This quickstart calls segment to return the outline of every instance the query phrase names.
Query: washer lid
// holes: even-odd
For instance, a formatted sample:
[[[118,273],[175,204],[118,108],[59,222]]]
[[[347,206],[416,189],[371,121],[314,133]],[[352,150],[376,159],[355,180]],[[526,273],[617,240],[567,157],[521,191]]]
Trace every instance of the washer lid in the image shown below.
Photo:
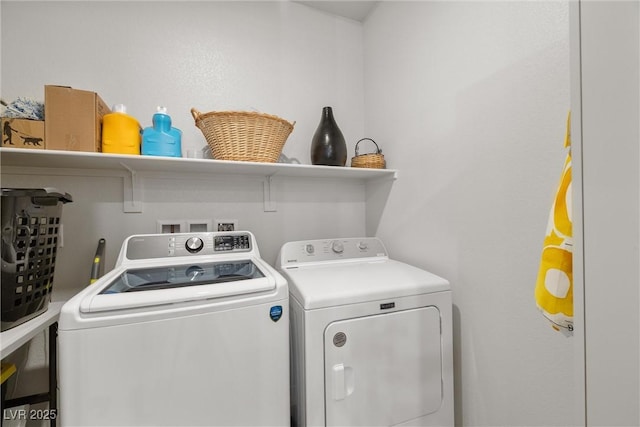
[[[80,311],[86,313],[145,307],[232,296],[265,291],[275,289],[276,285],[273,275],[263,271],[253,260],[228,260],[219,262],[195,262],[187,264],[160,265],[132,268],[118,268],[102,278],[91,286],[95,290],[80,302]]]
[[[131,292],[144,292],[154,290],[179,288],[261,278],[265,276],[251,260],[230,260],[221,262],[203,262],[199,263],[126,269],[122,274],[107,287],[102,290],[99,294],[113,294]]]
[[[336,263],[287,268],[281,271],[289,282],[290,293],[303,305],[304,309],[314,309],[408,296],[425,294],[450,290],[450,286],[447,280],[421,269],[398,261],[386,259],[368,262],[350,262]]]

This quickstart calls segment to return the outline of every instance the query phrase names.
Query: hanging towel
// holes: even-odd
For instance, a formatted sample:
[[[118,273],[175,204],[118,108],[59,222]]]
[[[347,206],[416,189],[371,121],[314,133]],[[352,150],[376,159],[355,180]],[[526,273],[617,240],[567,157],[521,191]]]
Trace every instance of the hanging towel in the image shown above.
[[[571,151],[570,147],[571,143],[570,130],[571,116],[568,112],[565,145],[568,150],[561,178],[557,190],[553,205],[550,212],[546,234],[544,240],[539,270],[535,290],[535,299],[538,308],[549,321],[554,329],[570,334],[573,330],[573,274],[572,257],[573,247],[572,228]]]

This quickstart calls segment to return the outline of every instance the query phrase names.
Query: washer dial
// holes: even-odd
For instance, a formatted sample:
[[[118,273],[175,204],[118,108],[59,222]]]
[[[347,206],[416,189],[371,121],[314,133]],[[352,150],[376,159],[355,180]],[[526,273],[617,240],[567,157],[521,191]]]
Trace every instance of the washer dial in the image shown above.
[[[343,253],[344,249],[344,246],[342,242],[338,241],[333,241],[331,245],[331,248],[334,253],[339,254]]]
[[[204,243],[202,239],[198,237],[191,237],[186,241],[185,246],[186,250],[191,253],[196,253],[203,249]]]

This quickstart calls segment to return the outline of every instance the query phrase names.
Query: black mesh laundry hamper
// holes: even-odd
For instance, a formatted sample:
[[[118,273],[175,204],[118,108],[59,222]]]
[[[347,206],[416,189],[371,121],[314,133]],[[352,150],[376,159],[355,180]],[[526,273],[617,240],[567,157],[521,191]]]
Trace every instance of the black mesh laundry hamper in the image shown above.
[[[52,188],[29,189],[23,188],[1,188],[1,221],[2,229],[1,254],[1,331],[6,330],[25,322],[46,311],[52,293],[62,208],[63,204],[72,201],[71,196]]]

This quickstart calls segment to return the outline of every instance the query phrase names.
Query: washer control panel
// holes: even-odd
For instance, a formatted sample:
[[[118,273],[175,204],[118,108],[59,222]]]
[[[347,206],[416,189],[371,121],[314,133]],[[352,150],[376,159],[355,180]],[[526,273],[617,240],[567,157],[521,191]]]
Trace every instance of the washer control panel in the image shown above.
[[[126,249],[126,258],[132,260],[185,256],[208,255],[227,253],[250,252],[254,249],[254,240],[252,234],[248,232],[211,232],[207,233],[185,233],[140,235],[132,236],[125,241]]]
[[[238,235],[221,235],[214,237],[214,251],[218,252],[223,251],[227,252],[230,251],[238,252],[239,251],[247,251],[251,249],[249,234],[240,234]]]
[[[282,248],[280,253],[279,260],[280,266],[284,267],[296,265],[303,263],[313,263],[317,262],[380,257],[387,257],[388,255],[384,246],[380,240],[376,238],[343,238],[341,239],[317,240],[293,242],[286,243]]]

